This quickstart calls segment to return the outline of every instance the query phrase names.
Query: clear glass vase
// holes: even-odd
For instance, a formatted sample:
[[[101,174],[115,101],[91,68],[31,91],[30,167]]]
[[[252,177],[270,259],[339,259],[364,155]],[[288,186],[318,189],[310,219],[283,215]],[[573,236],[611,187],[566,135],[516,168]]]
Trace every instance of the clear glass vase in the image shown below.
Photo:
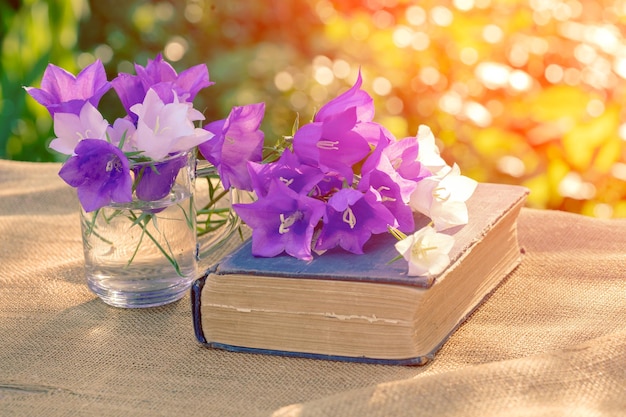
[[[201,256],[207,256],[224,242],[239,226],[239,220],[230,207],[235,192],[223,190],[219,177],[210,178],[214,171],[208,167],[196,170],[195,152],[186,152],[158,162],[146,162],[130,164],[134,179],[133,201],[127,204],[113,203],[92,212],[85,212],[81,207],[81,223],[87,283],[89,288],[106,303],[118,307],[132,308],[160,306],[177,300],[185,295],[194,279],[198,277],[198,262]],[[201,210],[204,214],[198,217],[198,205],[196,201],[196,175],[206,178],[207,184],[212,184],[211,199],[203,203]],[[207,230],[206,223],[207,216],[212,217],[211,228]],[[207,197],[204,192],[197,192],[203,199]],[[204,223],[198,230],[198,218]]]

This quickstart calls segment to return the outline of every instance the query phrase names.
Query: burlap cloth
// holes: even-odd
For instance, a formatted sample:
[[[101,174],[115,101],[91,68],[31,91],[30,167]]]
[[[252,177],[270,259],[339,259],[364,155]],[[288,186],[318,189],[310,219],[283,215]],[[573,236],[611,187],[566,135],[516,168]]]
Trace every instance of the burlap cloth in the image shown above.
[[[431,363],[420,368],[341,363],[214,351],[201,347],[194,339],[188,296],[172,305],[151,309],[129,310],[108,307],[89,291],[84,283],[77,205],[74,191],[57,177],[58,165],[0,161],[0,416],[110,415],[115,416],[504,416],[573,416],[626,415],[626,220],[603,221],[566,213],[524,209],[519,220],[520,240],[527,253],[522,264],[476,313],[453,335]]]

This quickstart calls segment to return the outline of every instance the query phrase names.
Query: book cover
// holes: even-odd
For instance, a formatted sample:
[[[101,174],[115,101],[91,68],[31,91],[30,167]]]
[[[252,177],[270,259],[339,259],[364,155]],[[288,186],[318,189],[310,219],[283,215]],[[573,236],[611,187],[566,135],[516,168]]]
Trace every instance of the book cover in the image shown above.
[[[409,365],[422,364],[430,360],[445,341],[466,318],[521,261],[521,252],[517,241],[516,220],[528,192],[525,187],[484,183],[479,185],[468,202],[469,224],[443,231],[455,237],[448,267],[437,276],[408,277],[405,260],[389,263],[397,254],[394,245],[396,239],[390,234],[375,235],[364,246],[365,255],[350,254],[340,249],[330,250],[308,262],[285,255],[268,258],[253,257],[248,240],[212,268],[192,286],[192,309],[196,339],[205,346],[233,351],[363,362]],[[417,216],[416,230],[429,224],[430,218]]]

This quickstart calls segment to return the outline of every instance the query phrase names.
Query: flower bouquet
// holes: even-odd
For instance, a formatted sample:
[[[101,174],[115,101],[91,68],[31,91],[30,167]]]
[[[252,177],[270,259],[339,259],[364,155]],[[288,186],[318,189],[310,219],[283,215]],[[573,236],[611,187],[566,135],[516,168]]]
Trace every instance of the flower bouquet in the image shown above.
[[[51,64],[46,68],[40,88],[26,87],[27,92],[52,114],[56,137],[50,142],[50,148],[68,156],[58,175],[78,191],[87,275],[90,288],[109,304],[127,306],[159,305],[181,297],[197,273],[197,236],[225,225],[231,208],[212,209],[214,202],[232,190],[252,192],[254,202],[232,204],[234,211],[252,230],[252,255],[271,258],[284,252],[304,261],[335,247],[360,255],[372,234],[391,233],[398,238],[397,250],[408,263],[408,275],[437,274],[446,266],[454,238],[439,231],[469,221],[465,202],[476,188],[476,182],[461,175],[458,166],[448,166],[440,156],[431,130],[421,125],[417,135],[399,140],[374,120],[373,99],[362,88],[360,71],[354,86],[319,109],[311,122],[300,126],[297,119],[292,133],[264,150],[264,133],[259,129],[265,110],[264,102],[233,108],[227,118],[196,127],[205,117],[192,106],[197,93],[212,84],[206,65],[196,65],[179,74],[159,55],[145,66],[135,65],[136,75],[120,73],[109,83],[101,61],[94,62],[75,76]],[[194,181],[196,174],[196,147],[209,163],[219,186],[209,179],[209,208],[200,212],[208,216],[198,231],[194,199]],[[127,113],[110,124],[97,109],[101,97],[113,87]],[[433,220],[429,226],[415,232],[414,212],[421,212]],[[213,223],[211,213],[221,216]]]
[[[234,108],[239,124],[232,126],[226,120],[209,123],[203,127],[195,126],[206,118],[191,104],[199,91],[212,85],[206,65],[197,65],[179,73],[159,55],[145,66],[135,65],[136,75],[121,73],[109,83],[102,62],[96,61],[75,76],[51,63],[44,73],[40,88],[26,87],[27,92],[38,102],[46,107],[53,118],[55,137],[50,143],[50,148],[68,156],[58,175],[71,186],[76,188],[81,207],[81,220],[87,277],[90,288],[110,304],[129,307],[159,305],[181,297],[197,274],[197,234],[208,233],[228,223],[229,208],[211,211],[217,199],[228,194],[213,181],[209,180],[209,202],[203,212],[207,216],[198,232],[194,199],[194,180],[196,176],[196,147],[212,141],[207,160],[214,162],[223,157],[220,146],[224,141],[224,132],[229,130],[246,137],[250,155],[261,154],[264,136],[259,127],[264,111],[264,103]],[[97,109],[101,97],[112,87],[115,91],[127,113],[110,124]],[[227,186],[239,184],[224,171],[222,176]]]
[[[284,252],[305,261],[327,250],[338,247],[352,254],[364,254],[364,245],[372,235],[391,232],[399,239],[396,245],[400,257],[408,261],[408,275],[436,275],[449,264],[448,256],[455,238],[439,231],[469,222],[465,201],[474,193],[477,182],[461,175],[458,165],[449,167],[441,157],[429,127],[420,126],[417,136],[398,140],[380,124],[373,121],[374,109],[372,97],[361,88],[361,74],[350,89],[321,107],[310,122],[300,127],[296,119],[293,135],[284,138],[273,148],[264,162],[251,158],[250,145],[244,135],[228,132],[229,141],[223,143],[208,141],[198,146],[206,156],[216,144],[222,151],[222,158],[218,165],[224,184],[255,192],[256,200],[251,203],[233,205],[234,210],[252,230],[252,254],[261,257],[274,257]],[[433,220],[428,227],[415,231],[414,212],[422,213]],[[235,158],[227,162],[224,155],[242,155],[247,158]],[[235,125],[237,116],[232,114],[231,122]]]

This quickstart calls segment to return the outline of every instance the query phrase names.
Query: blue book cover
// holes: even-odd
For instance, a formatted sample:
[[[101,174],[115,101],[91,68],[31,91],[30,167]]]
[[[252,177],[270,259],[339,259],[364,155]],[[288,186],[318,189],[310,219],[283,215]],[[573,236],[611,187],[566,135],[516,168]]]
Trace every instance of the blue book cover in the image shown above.
[[[233,351],[363,362],[410,365],[422,364],[431,358],[448,337],[521,260],[516,233],[516,218],[528,192],[526,188],[499,184],[480,184],[467,203],[470,219],[468,224],[443,231],[455,236],[455,244],[450,253],[450,265],[440,274],[433,277],[408,277],[406,261],[388,262],[398,255],[393,245],[397,240],[390,234],[375,235],[365,245],[363,255],[350,254],[340,249],[329,250],[307,262],[287,255],[265,258],[251,255],[251,240],[247,241],[212,268],[192,286],[192,306],[196,339],[205,346]],[[368,353],[368,342],[361,343],[358,338],[376,338],[376,332],[388,331],[382,327],[400,323],[407,337],[396,337],[409,344],[411,327],[420,326],[414,319],[404,320],[400,312],[394,319],[386,319],[386,298],[396,297],[396,291],[403,291],[398,304],[406,304],[408,311],[419,308],[422,299],[446,299],[444,293],[455,279],[473,295],[467,297],[455,295],[450,304],[463,304],[462,308],[449,314],[459,316],[446,323],[436,323],[438,335],[436,340],[429,334],[427,346],[415,347],[415,355],[409,347],[397,357],[373,350]],[[268,334],[276,334],[276,340],[265,343],[261,334],[255,340],[247,325],[257,329],[266,325]],[[344,297],[327,302],[320,294],[335,294],[337,284],[345,293]],[[354,354],[337,333],[346,331],[355,343]],[[428,224],[430,219],[418,216],[416,220],[416,230]],[[319,336],[330,340],[326,346],[315,347]],[[303,339],[290,346],[290,336]],[[221,325],[229,330],[219,337]],[[317,297],[315,304],[307,302],[312,297]],[[250,290],[250,298],[241,295]],[[494,233],[492,240],[484,238]],[[464,272],[464,263],[470,269]],[[471,286],[481,286],[478,291]],[[342,349],[333,349],[341,344]]]

